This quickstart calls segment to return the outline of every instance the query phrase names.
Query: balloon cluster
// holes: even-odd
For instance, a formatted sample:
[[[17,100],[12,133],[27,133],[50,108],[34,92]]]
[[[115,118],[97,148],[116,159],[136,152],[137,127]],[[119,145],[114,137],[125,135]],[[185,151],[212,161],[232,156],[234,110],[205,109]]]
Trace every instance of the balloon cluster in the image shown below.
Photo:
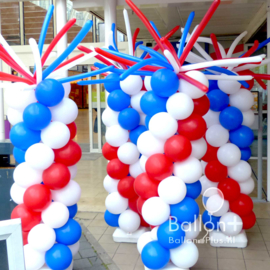
[[[242,88],[240,82],[224,81],[213,81],[211,86],[207,95],[210,101],[210,109],[204,117],[208,128],[205,135],[207,143],[207,150],[205,156],[202,157],[205,174],[201,179],[202,189],[202,196],[209,187],[216,187],[211,192],[207,192],[203,200],[207,210],[203,213],[203,221],[206,227],[210,229],[220,229],[225,235],[232,236],[238,235],[242,229],[249,229],[254,226],[256,219],[253,209],[253,204],[252,200],[248,195],[254,190],[254,182],[251,177],[252,171],[251,167],[247,161],[251,155],[251,151],[249,147],[253,141],[254,137],[253,133],[250,127],[253,123],[255,119],[254,114],[251,109],[254,102],[253,95],[248,89]]]

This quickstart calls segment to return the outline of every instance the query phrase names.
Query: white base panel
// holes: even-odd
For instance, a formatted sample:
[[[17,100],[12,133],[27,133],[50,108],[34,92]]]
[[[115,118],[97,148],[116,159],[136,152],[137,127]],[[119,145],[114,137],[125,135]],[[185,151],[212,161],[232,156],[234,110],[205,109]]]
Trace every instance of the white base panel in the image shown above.
[[[221,232],[216,230],[209,233],[210,241],[210,245],[214,247],[227,247],[244,248],[247,246],[248,240],[246,234],[244,230],[242,230],[242,232],[236,236],[227,236]]]
[[[167,263],[169,264],[165,267],[159,270],[190,270],[188,269],[180,268],[171,263]],[[152,270],[150,269],[146,267],[145,266],[145,270]]]
[[[132,243],[137,243],[138,240],[141,235],[146,232],[150,231],[150,229],[145,227],[140,227],[136,232],[132,233],[127,233],[125,232],[119,228],[116,229],[113,234],[113,239],[115,242]]]

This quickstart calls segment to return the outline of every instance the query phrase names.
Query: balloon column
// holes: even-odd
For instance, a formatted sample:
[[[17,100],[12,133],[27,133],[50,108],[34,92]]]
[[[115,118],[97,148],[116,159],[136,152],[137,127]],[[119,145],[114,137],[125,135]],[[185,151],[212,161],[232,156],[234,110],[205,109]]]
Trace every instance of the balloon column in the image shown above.
[[[30,39],[29,43],[32,49],[35,61],[35,70],[33,74],[27,69],[1,35],[0,58],[24,77],[18,77],[0,71],[1,81],[7,81],[16,82],[13,84],[1,83],[1,87],[6,88],[5,100],[9,107],[7,115],[10,122],[13,126],[10,132],[10,139],[14,147],[14,157],[19,164],[15,169],[13,177],[15,182],[12,187],[10,192],[12,200],[18,204],[11,213],[11,218],[20,218],[22,223],[25,262],[26,270],[50,269],[54,270],[73,269],[72,257],[79,251],[79,240],[81,236],[81,228],[78,222],[73,219],[77,211],[77,203],[80,199],[81,189],[78,183],[74,181],[77,171],[76,163],[80,160],[82,153],[79,145],[73,141],[76,135],[76,126],[74,122],[78,114],[78,109],[74,101],[68,98],[71,87],[69,81],[78,80],[78,76],[65,78],[63,73],[72,67],[94,56],[95,54],[81,55],[65,60],[72,51],[83,39],[92,27],[92,21],[86,22],[79,33],[63,53],[56,59],[42,72],[42,67],[45,63],[50,53],[61,38],[75,23],[75,18],[68,22],[56,36],[42,56],[43,45],[50,20],[53,14],[53,6],[50,6],[43,25],[38,45],[34,39]],[[79,78],[89,77],[92,73],[81,74]]]
[[[251,169],[247,161],[250,156],[250,145],[254,139],[250,127],[254,119],[254,114],[250,109],[253,103],[252,95],[249,91],[254,78],[264,87],[263,79],[270,78],[261,74],[254,74],[247,69],[264,64],[265,55],[250,56],[259,48],[258,44],[239,58],[231,58],[240,37],[235,40],[227,54],[212,33],[211,38],[201,38],[200,35],[221,1],[215,0],[201,22],[190,36],[189,31],[195,12],[190,14],[181,38],[177,53],[168,40],[180,27],[176,27],[162,38],[153,22],[149,22],[131,0],[125,1],[143,22],[156,42],[154,49],[143,46],[141,42],[136,42],[136,37],[141,29],[137,28],[132,38],[127,11],[124,12],[129,48],[129,55],[119,52],[114,38],[115,24],[110,33],[110,44],[107,48],[95,48],[96,58],[104,63],[95,63],[95,70],[111,67],[104,80],[78,82],[82,85],[97,83],[103,83],[108,94],[108,106],[102,116],[103,123],[107,126],[106,137],[107,141],[102,150],[104,157],[108,160],[107,175],[104,180],[104,187],[109,194],[105,202],[107,210],[104,216],[106,222],[113,227],[118,227],[128,233],[134,233],[140,226],[151,226],[152,231],[144,233],[139,239],[137,245],[146,269],[189,268],[196,264],[199,255],[197,247],[191,240],[199,235],[199,207],[195,200],[201,194],[211,187],[219,188],[205,198],[207,210],[202,216],[206,227],[211,221],[212,229],[219,229],[227,235],[233,236],[253,226],[256,218],[252,210],[252,202],[248,195],[252,192],[254,184],[251,178]],[[199,41],[212,44],[215,50],[215,60],[201,48]],[[141,57],[135,57],[134,53],[137,47],[144,51]],[[92,53],[89,48],[78,46],[83,52]],[[239,223],[236,230],[230,224],[231,220]],[[202,57],[190,51],[194,46]],[[156,52],[160,49],[164,54]]]

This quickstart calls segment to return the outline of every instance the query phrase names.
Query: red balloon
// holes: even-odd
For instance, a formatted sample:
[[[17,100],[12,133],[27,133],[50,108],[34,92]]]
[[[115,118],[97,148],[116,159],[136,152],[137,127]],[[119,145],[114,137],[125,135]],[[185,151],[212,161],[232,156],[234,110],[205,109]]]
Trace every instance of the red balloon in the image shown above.
[[[217,160],[217,152],[219,148],[220,147],[214,147],[207,143],[207,149],[206,153],[202,158],[203,161],[208,162],[212,161],[213,160]]]
[[[251,198],[248,195],[244,194],[241,193],[239,197],[235,200],[228,203],[230,203],[230,207],[231,211],[237,214],[242,217],[243,216],[249,215],[252,211],[253,207],[253,202]]]
[[[110,145],[110,144],[106,142],[103,146],[102,149],[102,153],[104,157],[108,160],[111,160],[119,157],[117,155],[118,147],[114,147]]]
[[[67,125],[68,129],[69,127],[70,133],[70,140],[74,139],[77,133],[77,127],[75,123],[76,122],[73,122]]]
[[[64,165],[68,166],[72,166],[76,164],[81,158],[82,154],[82,151],[79,145],[75,142],[71,140],[65,145],[65,146],[59,149],[53,149],[55,154],[55,162],[64,164]]]
[[[48,187],[49,189],[56,190],[61,189],[66,186],[69,182],[71,177],[68,167],[63,164],[59,163],[55,163],[50,166],[50,167],[43,171],[43,173],[42,177],[44,185]]]
[[[203,116],[209,111],[210,107],[210,102],[207,96],[208,95],[204,95],[203,97],[196,99],[193,100],[194,106],[194,108],[193,113]]]
[[[21,205],[17,205],[13,210],[11,214],[11,219],[21,218],[19,219],[21,219],[22,229],[22,230],[27,232],[31,230],[32,228],[40,223],[41,219],[41,212],[35,212],[26,207],[25,204],[19,204]]]
[[[256,221],[256,217],[253,211],[251,211],[248,215],[242,216],[241,217],[243,224],[243,229],[246,230],[251,228],[255,225]]]
[[[208,163],[205,168],[205,174],[207,178],[211,181],[216,182],[218,182],[223,179],[227,177],[228,172],[227,171],[227,167],[223,165],[217,160],[213,160]]]
[[[23,245],[27,245],[28,243],[28,236],[29,232],[22,231],[23,243]]]
[[[203,116],[193,113],[192,115],[187,118],[183,120],[179,120],[178,123],[178,133],[186,137],[190,140],[197,140],[203,137],[204,136],[207,129],[207,126],[205,120],[201,117]]]
[[[139,214],[142,214],[142,209],[144,202],[148,199],[142,199],[144,198],[140,197],[137,199],[137,207]]]
[[[141,215],[139,215],[141,220],[141,224],[139,224],[143,227],[150,227],[150,225],[145,221]]]
[[[138,195],[139,196],[144,199],[147,199],[151,197],[158,196],[158,188],[159,182],[152,179],[146,174],[148,173],[143,173],[136,177],[134,184],[134,187],[135,191]]]
[[[172,175],[173,171],[173,163],[171,159],[166,156],[162,154],[155,154],[151,156],[150,156],[146,162],[145,168],[146,172],[150,178],[155,179],[153,180],[161,181],[166,178]]]
[[[133,177],[129,176],[127,176],[119,181],[117,187],[119,194],[125,198],[131,199],[135,197],[138,197],[135,191],[133,186],[135,179]]]
[[[167,140],[164,146],[164,151],[166,156],[173,160],[174,162],[181,161],[189,157],[192,151],[192,146],[189,140],[185,137],[181,135],[174,135]]]
[[[129,172],[129,165],[123,163],[117,158],[116,158],[112,160],[107,164],[107,172],[110,177],[116,179],[121,179],[127,176]]]
[[[47,208],[51,202],[51,192],[49,188],[44,185],[40,184],[35,184],[37,185],[33,185],[27,188],[24,194],[23,199],[25,206],[34,211],[42,212],[46,207]]]
[[[225,200],[232,201],[237,199],[240,195],[240,186],[237,181],[234,180],[230,178],[226,178],[226,179],[221,180],[218,185],[218,189],[222,192]]]
[[[137,201],[139,197],[136,193],[136,197],[132,197],[134,198],[128,200],[128,204],[130,209],[135,212],[138,213],[139,213],[138,210],[137,205]]]

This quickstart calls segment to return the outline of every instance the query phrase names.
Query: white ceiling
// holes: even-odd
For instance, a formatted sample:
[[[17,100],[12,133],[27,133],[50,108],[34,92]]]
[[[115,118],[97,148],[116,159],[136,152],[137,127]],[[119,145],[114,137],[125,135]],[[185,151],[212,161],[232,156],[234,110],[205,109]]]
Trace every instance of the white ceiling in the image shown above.
[[[215,33],[218,36],[231,35],[229,36],[236,35],[246,30],[253,32],[266,20],[266,1],[262,0],[237,0],[225,1],[227,0],[221,2],[221,3],[208,25],[202,34],[208,37],[211,33]],[[192,25],[192,29],[199,23],[213,1],[207,0],[134,0],[134,3],[138,5],[147,18],[155,23],[162,36],[164,35],[174,27],[178,25],[184,26],[190,12],[195,10],[195,17]],[[85,10],[94,12],[101,17],[104,18],[103,1],[99,0],[85,1],[87,0],[73,0],[75,10],[76,9]],[[138,26],[141,30],[139,36],[140,39],[149,39],[151,37],[147,30],[137,16],[133,13],[131,9],[127,9],[129,14],[130,22],[133,33]],[[117,10],[117,24],[118,28],[125,32],[123,14],[123,7],[127,8],[129,6],[124,5],[124,0],[117,0],[118,5]],[[180,36],[180,32],[178,32],[175,38]],[[250,37],[252,33],[250,33],[248,37]]]

